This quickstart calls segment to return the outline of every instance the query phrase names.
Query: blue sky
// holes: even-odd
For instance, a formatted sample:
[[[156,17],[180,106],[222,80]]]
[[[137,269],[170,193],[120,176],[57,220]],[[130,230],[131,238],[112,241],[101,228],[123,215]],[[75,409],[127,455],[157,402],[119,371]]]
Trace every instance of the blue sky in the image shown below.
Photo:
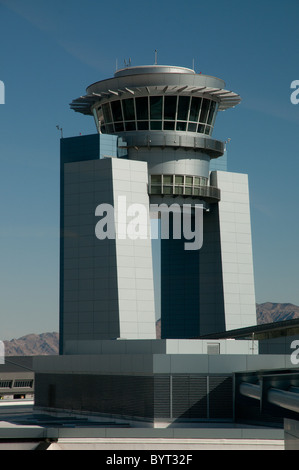
[[[241,105],[218,116],[213,137],[223,140],[231,138],[229,149],[229,171],[249,173],[256,290],[257,302],[289,302],[299,305],[299,223],[298,219],[299,129],[299,106],[292,105],[290,99],[290,83],[299,78],[299,56],[298,0],[204,1],[152,0],[148,2],[116,0],[110,3],[97,0],[0,0],[0,79],[5,83],[6,103],[0,106],[0,218],[0,312],[1,318],[0,339],[4,340],[34,332],[58,331],[59,181],[59,134],[55,125],[63,126],[64,137],[95,132],[93,119],[76,114],[68,108],[71,100],[83,94],[90,83],[113,76],[117,62],[120,69],[130,57],[133,65],[146,65],[154,63],[154,50],[158,50],[158,64],[192,67],[194,59],[195,71],[225,79],[227,88],[243,96]]]

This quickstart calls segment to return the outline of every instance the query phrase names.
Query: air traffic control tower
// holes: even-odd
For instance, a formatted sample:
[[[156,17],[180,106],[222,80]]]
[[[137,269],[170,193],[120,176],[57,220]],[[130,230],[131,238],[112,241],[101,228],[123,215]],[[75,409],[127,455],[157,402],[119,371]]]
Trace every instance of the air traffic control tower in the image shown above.
[[[113,78],[97,82],[87,88],[86,94],[73,101],[70,106],[74,111],[94,117],[97,130],[95,135],[61,139],[61,211],[60,322],[61,352],[68,354],[81,350],[79,346],[107,339],[154,339],[156,335],[155,322],[161,315],[161,337],[165,339],[197,338],[204,335],[255,325],[256,317],[248,180],[247,175],[227,172],[225,143],[215,139],[213,133],[218,112],[227,110],[239,104],[240,96],[226,89],[224,81],[182,67],[153,65],[129,67],[117,71]],[[152,204],[203,206],[203,246],[197,250],[184,250],[186,240],[172,237],[153,243],[151,239],[135,239],[119,236],[120,226],[116,220],[126,221],[126,207],[120,204],[125,196],[127,205],[140,203],[149,209]],[[100,218],[96,216],[96,208],[102,204],[109,204],[115,208],[115,238],[99,240],[95,233],[95,227]]]

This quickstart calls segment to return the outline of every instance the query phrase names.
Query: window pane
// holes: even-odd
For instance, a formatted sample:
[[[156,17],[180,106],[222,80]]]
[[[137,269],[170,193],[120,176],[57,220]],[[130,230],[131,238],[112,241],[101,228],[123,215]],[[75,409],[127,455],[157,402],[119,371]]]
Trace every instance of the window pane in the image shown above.
[[[201,124],[199,124],[198,127],[197,132],[200,133],[204,133],[205,126]]]
[[[151,194],[161,194],[161,186],[151,186]]]
[[[211,102],[210,109],[207,121],[207,124],[211,125],[213,120],[214,115],[216,108],[216,102],[212,101]]]
[[[149,129],[149,125],[148,121],[137,121],[137,124],[138,130],[147,130]]]
[[[192,187],[186,187],[185,190],[185,194],[188,195],[192,195]]]
[[[173,182],[173,176],[171,175],[165,175],[164,174],[163,179],[164,184],[172,184]]]
[[[186,176],[186,185],[192,185],[193,183],[193,177],[189,176]]]
[[[112,133],[114,132],[114,128],[113,124],[109,124],[107,125],[106,126],[106,133]]]
[[[188,126],[188,131],[191,132],[196,132],[197,126],[197,124],[195,123],[189,123]]]
[[[110,105],[111,104],[107,103],[102,106],[104,118],[106,124],[112,122],[112,117],[110,109]]]
[[[173,194],[173,187],[171,186],[163,186],[163,193],[165,194],[169,194],[167,195]]]
[[[162,97],[160,96],[153,96],[155,97],[150,97],[150,115],[151,119],[162,119]]]
[[[113,117],[114,122],[121,121],[123,121],[122,112],[121,108],[120,101],[115,101],[111,102],[111,105]]]
[[[124,127],[123,123],[115,123],[115,132],[122,132],[124,131]]]
[[[175,124],[175,122],[173,121],[164,121],[164,130],[174,130]]]
[[[184,131],[186,130],[187,122],[177,122],[176,130],[180,131]]]
[[[133,97],[132,99],[129,99],[123,100],[123,104],[124,118],[126,121],[132,120],[135,120],[134,99],[133,101]]]
[[[176,109],[177,97],[175,96],[165,96],[164,101],[164,119],[167,120],[175,120],[176,114]]]
[[[199,186],[200,184],[200,178],[199,177],[195,177],[194,180],[194,185]]]
[[[188,116],[189,106],[190,101],[190,97],[184,96],[180,96],[179,98],[178,111],[178,115],[177,119],[180,120],[187,120]]]
[[[220,104],[216,103],[216,107],[215,109],[213,118],[212,123],[211,125],[214,126],[216,118],[217,113],[218,111],[219,105]]]
[[[139,97],[141,98],[136,98],[135,102],[136,104],[136,108],[137,120],[148,120],[148,98],[146,97]]]
[[[175,183],[178,184],[184,184],[184,176],[175,176]]]
[[[175,194],[178,195],[182,195],[183,193],[184,188],[182,187],[176,186],[175,189]]]
[[[161,184],[161,175],[151,175],[151,183],[154,184]]]
[[[189,120],[197,122],[198,120],[199,111],[201,106],[202,98],[192,97]]]
[[[125,122],[125,125],[126,131],[132,131],[136,130],[136,127],[135,122]]]
[[[210,127],[208,126],[206,126],[205,130],[205,134],[208,135],[209,135],[210,131]]]
[[[210,100],[204,99],[203,100],[200,117],[199,122],[204,123],[206,123],[209,111],[210,104]]]
[[[162,121],[151,121],[151,130],[162,130]]]

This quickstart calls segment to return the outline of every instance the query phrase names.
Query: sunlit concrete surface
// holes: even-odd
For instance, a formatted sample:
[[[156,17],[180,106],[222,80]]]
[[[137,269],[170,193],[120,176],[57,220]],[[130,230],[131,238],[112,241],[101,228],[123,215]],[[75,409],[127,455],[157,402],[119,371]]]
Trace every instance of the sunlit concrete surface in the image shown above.
[[[194,439],[190,440],[186,439],[113,439],[109,440],[105,439],[96,439],[92,440],[86,439],[59,439],[57,443],[51,444],[48,450],[53,451],[65,450],[69,451],[80,450],[111,450],[115,451],[128,450],[136,451],[149,450],[163,450],[172,451],[178,454],[178,450],[183,451],[214,450],[260,450],[273,451],[277,450],[284,451],[284,440],[268,440],[224,439]]]

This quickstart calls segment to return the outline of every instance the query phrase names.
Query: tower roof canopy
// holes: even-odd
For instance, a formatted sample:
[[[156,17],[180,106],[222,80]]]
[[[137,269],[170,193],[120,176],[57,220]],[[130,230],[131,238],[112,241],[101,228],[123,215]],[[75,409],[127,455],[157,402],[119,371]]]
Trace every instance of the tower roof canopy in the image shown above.
[[[153,65],[148,66],[126,67],[115,72],[114,77],[143,74],[162,73],[182,73],[195,74],[195,71],[192,69],[181,67],[175,66]]]
[[[129,67],[116,71],[113,78],[100,81],[93,84],[88,87],[85,95],[73,100],[70,105],[72,110],[88,115],[93,115],[93,106],[117,97],[124,98],[138,96],[178,94],[204,97],[216,101],[219,105],[219,110],[224,110],[234,107],[240,103],[241,99],[239,95],[231,91],[225,89],[225,82],[218,78],[202,74],[197,74],[194,70],[182,67],[157,65]]]

